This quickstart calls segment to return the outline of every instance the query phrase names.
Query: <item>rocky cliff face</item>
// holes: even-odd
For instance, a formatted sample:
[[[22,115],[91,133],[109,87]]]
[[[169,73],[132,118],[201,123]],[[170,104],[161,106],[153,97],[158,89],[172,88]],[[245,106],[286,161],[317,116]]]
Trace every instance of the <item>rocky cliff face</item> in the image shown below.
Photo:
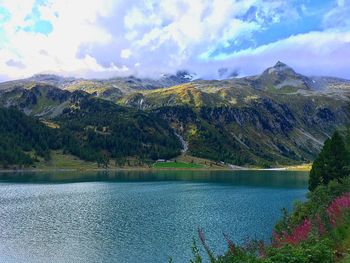
[[[19,109],[29,115],[33,115],[33,116],[50,118],[55,117],[61,114],[63,109],[68,105],[70,100],[74,97],[72,93],[53,86],[46,84],[38,83],[32,85],[28,87],[17,87],[13,89],[0,91],[0,102],[3,106],[8,107],[14,107]]]

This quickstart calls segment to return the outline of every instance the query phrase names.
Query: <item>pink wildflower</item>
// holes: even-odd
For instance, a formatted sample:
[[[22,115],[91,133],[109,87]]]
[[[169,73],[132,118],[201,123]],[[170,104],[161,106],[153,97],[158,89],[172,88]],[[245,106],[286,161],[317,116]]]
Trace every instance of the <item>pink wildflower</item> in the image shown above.
[[[308,240],[307,239],[311,231],[312,227],[310,220],[306,219],[301,223],[301,224],[294,228],[294,229],[291,234],[284,232],[280,235],[276,233],[273,233],[274,242],[274,246],[277,247],[285,243],[294,245],[298,244],[302,241]]]
[[[350,209],[350,192],[348,192],[337,198],[332,201],[332,202],[327,209],[327,213],[329,217],[331,224],[332,224],[334,228],[342,219],[343,214],[345,211]]]

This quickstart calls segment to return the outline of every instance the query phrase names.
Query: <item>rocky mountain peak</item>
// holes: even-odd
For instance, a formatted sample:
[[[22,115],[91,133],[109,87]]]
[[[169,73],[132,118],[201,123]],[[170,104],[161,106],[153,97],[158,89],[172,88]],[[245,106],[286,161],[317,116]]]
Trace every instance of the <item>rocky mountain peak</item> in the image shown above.
[[[273,67],[268,68],[260,75],[256,77],[255,83],[255,87],[259,89],[276,89],[287,88],[290,90],[306,89],[310,89],[310,80],[306,77],[302,75],[295,72],[293,68],[282,62],[278,61]]]
[[[288,67],[287,64],[284,63],[280,61],[276,61],[278,62],[274,65],[274,68]]]
[[[266,69],[263,73],[264,74],[277,74],[279,75],[284,74],[293,75],[297,75],[297,74],[291,67],[284,63],[280,61],[278,61],[274,66]]]

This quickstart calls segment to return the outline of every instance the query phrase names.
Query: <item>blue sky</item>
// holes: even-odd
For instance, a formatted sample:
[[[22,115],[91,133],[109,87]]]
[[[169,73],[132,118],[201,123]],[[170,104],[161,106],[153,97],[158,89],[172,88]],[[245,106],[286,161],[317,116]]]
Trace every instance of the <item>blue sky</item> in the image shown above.
[[[235,0],[158,0],[87,0],[0,0],[0,80],[5,80],[26,77],[39,73],[54,73],[58,75],[92,78],[102,78],[131,75],[156,77],[163,73],[171,73],[185,69],[196,73],[201,78],[219,78],[219,68],[227,68],[226,73],[238,72],[240,76],[257,74],[280,59],[305,75],[323,75],[336,76],[350,79],[350,67],[348,61],[350,54],[350,0],[293,0],[289,1]]]

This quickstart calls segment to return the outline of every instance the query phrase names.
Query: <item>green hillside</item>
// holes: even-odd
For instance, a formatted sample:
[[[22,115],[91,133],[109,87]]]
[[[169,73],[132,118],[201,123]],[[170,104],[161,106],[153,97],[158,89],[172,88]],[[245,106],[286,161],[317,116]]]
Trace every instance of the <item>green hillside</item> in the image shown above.
[[[86,161],[96,162],[103,167],[107,167],[110,161],[118,165],[124,165],[128,157],[132,157],[147,163],[160,158],[171,158],[180,154],[181,145],[171,128],[162,120],[150,114],[124,108],[103,100],[84,98],[71,105],[71,108],[66,108],[61,116],[49,122],[45,121],[46,125],[34,118],[27,116],[16,109],[8,109],[0,108],[0,154],[0,164],[5,168],[15,165],[20,166],[34,165],[37,160],[42,159],[47,161],[51,159],[50,151],[60,149],[66,154],[70,153]]]
[[[91,161],[101,158],[115,158],[122,162],[127,157],[133,156],[145,160],[154,160],[160,158],[172,158],[180,153],[181,146],[179,141],[165,121],[149,113],[118,106],[111,102],[98,99],[83,98],[78,101],[69,108],[65,109],[62,115],[54,120],[61,126],[63,137],[63,143],[69,152],[85,160]]]
[[[60,147],[59,143],[56,139],[56,135],[55,131],[49,128],[37,120],[27,116],[15,109],[8,109],[0,108],[0,165],[6,168],[13,165],[27,166],[33,164],[36,158],[35,156],[40,156],[47,160],[50,159],[50,149],[56,149]]]

